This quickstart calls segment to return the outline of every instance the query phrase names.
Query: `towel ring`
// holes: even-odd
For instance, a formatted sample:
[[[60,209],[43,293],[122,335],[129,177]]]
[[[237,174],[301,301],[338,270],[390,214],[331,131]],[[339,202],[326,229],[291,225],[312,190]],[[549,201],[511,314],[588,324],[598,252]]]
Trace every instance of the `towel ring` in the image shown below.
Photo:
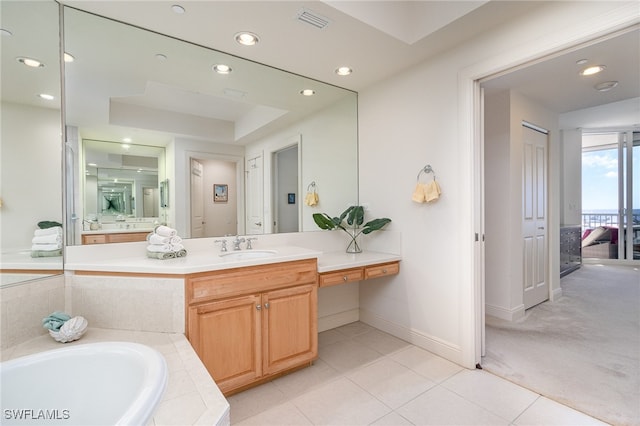
[[[431,173],[433,174],[433,178],[435,181],[436,177],[436,176],[432,166],[427,164],[427,165],[420,170],[417,176],[417,181],[419,182],[421,174],[424,173],[426,174]]]
[[[307,190],[307,192],[310,192],[312,189],[315,193],[316,189],[316,185],[315,181],[313,181],[308,185]]]

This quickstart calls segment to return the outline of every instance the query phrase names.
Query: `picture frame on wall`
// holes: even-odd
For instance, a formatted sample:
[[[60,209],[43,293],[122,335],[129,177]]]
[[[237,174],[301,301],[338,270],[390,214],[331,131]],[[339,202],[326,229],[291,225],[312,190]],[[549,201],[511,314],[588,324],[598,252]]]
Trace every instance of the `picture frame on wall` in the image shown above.
[[[214,203],[223,202],[221,203],[228,202],[228,185],[226,184],[214,184],[213,187],[213,199]]]
[[[288,193],[288,197],[287,198],[288,204],[295,204],[295,193]]]

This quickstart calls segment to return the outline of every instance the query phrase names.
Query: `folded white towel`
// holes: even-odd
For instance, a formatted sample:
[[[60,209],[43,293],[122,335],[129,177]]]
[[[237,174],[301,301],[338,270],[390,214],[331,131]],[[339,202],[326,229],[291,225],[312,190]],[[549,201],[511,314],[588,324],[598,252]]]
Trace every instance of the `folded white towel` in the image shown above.
[[[179,244],[171,244],[171,249],[176,252],[184,249],[184,247],[183,245],[178,243]]]
[[[50,234],[48,235],[44,235],[34,236],[32,239],[32,243],[35,244],[52,244],[61,243],[62,241],[62,235],[56,234]]]
[[[173,237],[177,235],[177,231],[175,229],[162,225],[160,225],[154,229],[155,233],[163,237]]]
[[[171,244],[157,244],[159,245],[153,244],[151,244],[147,246],[147,251],[155,253],[164,253],[171,252],[175,251],[172,248]]]
[[[62,235],[63,232],[62,227],[52,227],[50,228],[42,229],[38,229],[34,231],[34,236],[55,235]]]
[[[60,243],[53,243],[51,244],[33,244],[31,248],[32,251],[47,251],[58,250],[62,248],[62,244]]]
[[[152,233],[148,239],[149,243],[152,244],[178,244],[182,242],[182,239],[178,236],[170,237],[166,237],[159,235],[155,233]]]

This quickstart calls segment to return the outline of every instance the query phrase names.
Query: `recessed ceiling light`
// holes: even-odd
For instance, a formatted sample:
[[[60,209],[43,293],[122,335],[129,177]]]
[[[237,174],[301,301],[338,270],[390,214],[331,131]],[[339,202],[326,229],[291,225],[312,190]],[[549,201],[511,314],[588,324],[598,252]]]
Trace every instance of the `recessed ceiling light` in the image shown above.
[[[185,12],[185,8],[179,5],[175,4],[171,6],[171,9],[174,13],[179,14],[184,14]]]
[[[588,62],[588,59],[580,59],[576,61],[576,64],[579,65],[583,65]]]
[[[604,92],[612,89],[618,85],[618,81],[607,81],[595,85],[594,88],[598,91]]]
[[[53,100],[54,98],[54,96],[44,93],[42,93],[38,95],[41,99],[48,100]]]
[[[70,63],[74,61],[76,59],[70,54],[65,52],[63,56],[64,62],[66,63]]]
[[[167,56],[163,54],[159,53],[157,54],[155,54],[155,58],[160,61],[163,61],[167,59]]]
[[[350,75],[353,71],[350,67],[344,66],[337,68],[335,71],[336,74],[342,76]]]
[[[123,137],[123,142],[128,143],[129,143],[133,140],[129,137],[125,137],[124,139]],[[129,146],[123,144],[123,148],[129,148]]]
[[[98,165],[95,163],[88,163],[87,165],[92,167],[96,167]]]
[[[316,92],[312,89],[304,89],[300,91],[300,95],[301,94],[305,96],[313,96],[315,93]]]
[[[243,45],[250,46],[257,44],[259,42],[259,38],[256,34],[249,32],[240,32],[235,35],[235,40],[239,43]]]
[[[18,62],[20,62],[27,66],[35,68],[42,67],[44,67],[44,64],[37,60],[32,58],[23,57],[20,57],[16,58]]]
[[[229,74],[232,70],[230,66],[223,64],[217,64],[212,67],[212,69],[216,72],[220,74]]]
[[[127,144],[123,144],[121,145],[122,149],[127,150],[131,147]]]
[[[584,76],[588,76],[596,74],[603,71],[606,67],[605,65],[597,65],[595,66],[591,66],[584,69],[580,72],[580,75]]]
[[[11,36],[13,35],[11,31],[4,29],[0,29],[0,34],[3,36]]]

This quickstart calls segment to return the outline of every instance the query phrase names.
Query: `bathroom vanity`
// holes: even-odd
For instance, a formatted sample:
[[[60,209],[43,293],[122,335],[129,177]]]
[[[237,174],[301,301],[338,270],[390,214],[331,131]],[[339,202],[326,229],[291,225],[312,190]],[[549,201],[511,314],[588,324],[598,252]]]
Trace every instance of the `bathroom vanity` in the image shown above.
[[[311,364],[318,357],[319,290],[327,292],[324,308],[342,302],[342,288],[357,297],[357,282],[398,274],[400,255],[368,251],[354,255],[339,251],[324,251],[289,245],[271,245],[253,250],[219,253],[212,241],[185,240],[189,255],[183,258],[166,260],[151,259],[144,256],[147,244],[141,243],[79,246],[72,248],[67,268],[73,312],[86,317],[93,326],[159,332],[184,333],[195,352],[223,394],[229,395]],[[329,318],[333,327],[357,320],[341,312]],[[357,314],[357,303],[346,307]]]

